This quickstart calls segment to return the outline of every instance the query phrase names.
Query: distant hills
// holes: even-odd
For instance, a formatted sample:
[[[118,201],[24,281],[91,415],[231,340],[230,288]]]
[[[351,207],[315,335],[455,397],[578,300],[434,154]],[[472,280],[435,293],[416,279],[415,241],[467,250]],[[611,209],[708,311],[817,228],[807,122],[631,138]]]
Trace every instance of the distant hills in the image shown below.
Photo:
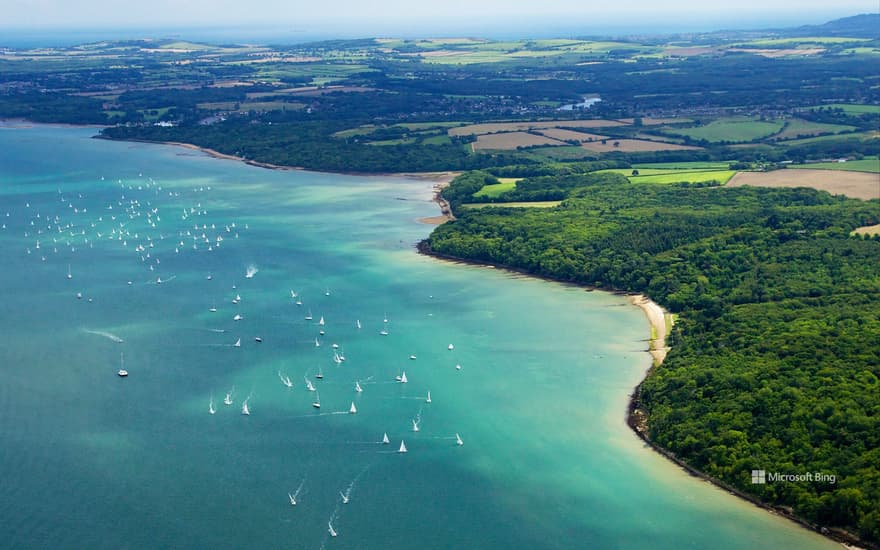
[[[880,12],[871,14],[862,14],[838,19],[819,25],[807,25],[791,29],[785,29],[786,34],[793,36],[843,36],[857,38],[865,38],[876,39],[880,38]]]

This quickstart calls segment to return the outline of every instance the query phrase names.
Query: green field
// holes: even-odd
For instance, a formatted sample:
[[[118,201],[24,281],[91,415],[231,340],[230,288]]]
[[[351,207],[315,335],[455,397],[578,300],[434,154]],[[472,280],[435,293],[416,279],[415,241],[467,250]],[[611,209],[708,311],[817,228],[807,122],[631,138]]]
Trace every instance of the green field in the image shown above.
[[[772,136],[773,138],[782,140],[821,134],[835,134],[843,132],[850,132],[856,130],[856,127],[844,125],[820,123],[798,119],[790,119],[786,124],[782,131]]]
[[[617,173],[626,176],[633,183],[655,183],[662,184],[686,182],[691,183],[699,183],[713,181],[717,181],[721,184],[726,183],[737,171],[727,170],[727,165],[723,165],[724,169],[693,170],[646,168],[637,168],[639,175],[632,176],[633,168],[601,170],[597,173]]]
[[[634,164],[632,168],[641,170],[645,169],[661,169],[684,170],[726,170],[732,161],[711,161],[707,162],[701,161],[693,161],[689,162],[650,163],[640,164]]]
[[[869,113],[872,114],[880,114],[880,105],[852,104],[829,104],[820,107],[825,107],[835,109],[842,109],[846,114],[853,115],[857,115]],[[815,106],[814,110],[821,108]]]
[[[417,141],[415,137],[411,137],[407,138],[393,139],[385,140],[369,141],[364,144],[368,145],[377,146],[400,145],[406,145],[413,144]]]
[[[629,179],[632,183],[650,183],[659,184],[680,183],[684,182],[691,183],[701,183],[715,181],[722,185],[726,183],[736,174],[736,171],[730,170],[713,170],[711,171],[699,171],[695,172],[679,171],[675,171],[664,174],[630,176]]]
[[[149,109],[145,109],[137,110],[144,116],[144,120],[149,121],[155,121],[166,114],[172,107],[161,107],[163,108]]]
[[[877,156],[856,160],[852,160],[842,163],[835,162],[821,163],[816,163],[797,165],[790,165],[789,168],[819,169],[843,171],[851,171],[880,173],[880,160]]]
[[[421,143],[424,145],[448,145],[452,143],[451,139],[446,135],[438,135],[424,138]]]
[[[500,183],[496,184],[486,185],[478,191],[473,194],[474,197],[480,197],[495,198],[509,191],[511,191],[516,188],[516,183],[521,178],[498,178]]]
[[[462,204],[459,208],[472,209],[477,209],[491,207],[518,208],[548,208],[557,206],[563,201],[538,201],[536,202],[516,202],[494,203],[474,203]]]
[[[781,121],[761,121],[756,119],[736,118],[721,118],[703,126],[688,128],[666,128],[665,133],[676,135],[688,136],[696,140],[704,140],[710,142],[748,142],[763,138],[778,133],[784,125]]]
[[[822,136],[787,141],[783,143],[788,146],[795,145],[813,144],[819,142],[823,142],[844,141],[850,139],[859,139],[864,141],[872,139],[877,139],[877,132],[861,132],[859,133],[845,134]]]

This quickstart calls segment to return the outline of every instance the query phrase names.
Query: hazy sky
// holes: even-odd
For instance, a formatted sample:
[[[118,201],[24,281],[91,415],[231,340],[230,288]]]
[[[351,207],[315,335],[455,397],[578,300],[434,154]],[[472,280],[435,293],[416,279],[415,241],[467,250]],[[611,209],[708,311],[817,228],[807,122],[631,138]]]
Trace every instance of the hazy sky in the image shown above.
[[[444,21],[460,20],[470,28],[518,20],[523,23],[561,18],[570,22],[609,24],[620,27],[630,24],[643,26],[652,22],[709,24],[714,29],[723,28],[725,22],[818,23],[830,18],[878,11],[878,0],[738,0],[734,2],[712,0],[544,0],[190,0],[0,0],[0,27],[129,28],[238,26],[255,25],[328,26],[337,21],[347,28],[363,27],[365,35],[371,29],[392,28],[405,21],[437,25]]]

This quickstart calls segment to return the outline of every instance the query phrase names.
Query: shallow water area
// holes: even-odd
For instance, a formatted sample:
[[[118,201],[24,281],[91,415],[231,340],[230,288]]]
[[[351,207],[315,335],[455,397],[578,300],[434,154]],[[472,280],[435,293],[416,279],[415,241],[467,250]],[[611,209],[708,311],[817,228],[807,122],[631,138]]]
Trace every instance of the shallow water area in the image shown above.
[[[693,478],[645,447],[623,423],[627,398],[649,364],[646,320],[624,297],[524,277],[499,270],[443,262],[418,255],[413,246],[432,229],[416,220],[437,214],[430,182],[390,176],[365,177],[262,169],[177,147],[92,140],[95,129],[6,124],[0,128],[0,279],[5,294],[0,307],[0,470],[6,474],[0,489],[3,540],[11,547],[420,548],[672,548],[833,547],[832,543]]]

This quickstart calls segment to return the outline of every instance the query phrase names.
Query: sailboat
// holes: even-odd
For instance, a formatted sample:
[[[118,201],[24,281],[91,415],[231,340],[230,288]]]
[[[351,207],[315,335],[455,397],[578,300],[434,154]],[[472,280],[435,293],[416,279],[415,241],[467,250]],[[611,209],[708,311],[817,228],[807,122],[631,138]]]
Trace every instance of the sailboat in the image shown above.
[[[312,406],[317,409],[319,409],[321,406],[319,396],[319,394],[316,390],[316,399],[313,403]]]
[[[120,368],[117,373],[119,377],[126,377],[128,376],[128,372],[124,367],[124,357],[122,353],[120,355]]]
[[[292,506],[296,506],[297,504],[295,496],[290,493],[288,493],[290,503]]]
[[[354,403],[352,401],[349,411],[350,414],[355,414],[357,413],[357,409]]]
[[[341,364],[342,361],[338,353],[334,352],[334,354],[333,361],[337,364]]]
[[[297,298],[297,294],[294,290],[290,290],[290,295],[292,299],[293,299]]]
[[[426,403],[430,403],[432,402],[430,390],[427,392]]]
[[[224,404],[227,405],[232,405],[233,403],[232,397],[232,393],[231,391],[227,393],[224,399]]]
[[[249,401],[246,399],[243,403],[241,411],[242,416],[243,415],[249,415],[250,413],[247,401]]]
[[[243,318],[240,314],[236,314],[233,318],[234,321],[239,321]]]
[[[328,522],[328,530],[330,534],[331,537],[337,537],[337,533],[334,529],[332,525],[332,520]]]
[[[463,444],[463,441],[458,433],[455,434],[456,440],[456,444],[460,446],[464,445]]]
[[[213,415],[216,411],[214,407],[213,398],[211,398],[209,404],[209,413]]]
[[[211,312],[217,312],[217,309],[215,305],[212,305],[211,309],[210,307],[209,310]]]
[[[389,437],[388,439],[387,433],[383,433],[382,445],[383,444],[389,444],[390,442]]]
[[[357,329],[362,329],[360,320],[356,320],[356,325]]]
[[[359,383],[359,381],[356,381],[355,390],[355,391],[359,393],[364,391],[363,390]]]
[[[320,343],[317,337],[315,339],[315,347],[320,347]]]
[[[403,440],[402,440],[399,448],[398,453],[406,453],[407,451],[407,449]]]
[[[313,318],[311,310],[309,309],[307,316],[305,316],[305,320],[312,320]]]
[[[325,321],[323,316],[321,316],[318,323],[319,326],[323,326],[325,325]]]
[[[419,426],[418,422],[414,419],[412,421],[412,431],[415,432],[419,432]]]
[[[69,264],[68,263],[68,268],[67,279],[72,279],[71,265]]]
[[[239,338],[233,345],[233,347],[241,347],[241,339]]]
[[[318,373],[315,375],[318,380],[323,379],[323,373],[321,368],[319,365],[318,369]]]
[[[309,379],[305,378],[306,386],[308,391],[316,391],[315,387]]]
[[[399,381],[401,383],[408,383],[408,380],[405,371],[403,371]]]
[[[379,333],[381,335],[385,336],[389,335],[389,333],[387,329],[383,328]]]

